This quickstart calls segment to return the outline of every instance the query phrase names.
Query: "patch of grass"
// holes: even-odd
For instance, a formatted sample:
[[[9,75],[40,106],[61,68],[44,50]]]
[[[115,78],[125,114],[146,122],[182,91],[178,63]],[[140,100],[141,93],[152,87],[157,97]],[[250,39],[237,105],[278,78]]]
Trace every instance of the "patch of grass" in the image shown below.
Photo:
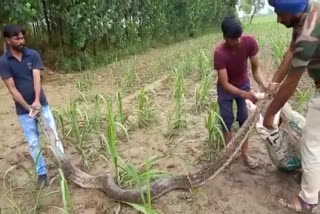
[[[107,118],[108,122],[107,127],[107,131],[105,135],[102,134],[100,139],[105,148],[105,151],[110,155],[115,172],[118,183],[120,184],[119,165],[118,161],[120,158],[117,151],[117,136],[116,127],[120,127],[125,133],[128,138],[128,133],[123,125],[115,121],[115,115],[113,109],[113,105],[112,100],[108,100],[107,103]]]
[[[124,68],[123,78],[121,78],[121,86],[123,91],[127,93],[131,91],[135,86],[137,83],[138,77],[134,69],[134,63],[128,63],[126,64],[125,65],[125,70]]]
[[[154,117],[154,111],[152,107],[152,103],[149,100],[149,98],[147,94],[144,90],[145,89],[141,89],[139,94],[138,97],[138,103],[139,101],[138,108],[138,116],[139,126],[143,127],[144,126],[148,126],[152,121]]]
[[[123,181],[127,184],[133,185],[137,186],[140,192],[140,196],[142,199],[143,203],[142,205],[131,203],[126,203],[131,206],[135,209],[142,213],[149,214],[156,214],[160,213],[156,211],[152,208],[151,187],[150,184],[151,180],[159,177],[163,175],[163,174],[167,174],[166,172],[153,169],[151,169],[151,166],[157,161],[164,157],[156,155],[146,160],[143,164],[138,167],[140,168],[144,168],[144,170],[142,171],[138,171],[133,165],[129,164],[125,166]],[[142,187],[145,183],[146,187],[146,194],[143,193]]]
[[[196,59],[196,55],[193,53],[189,53],[185,55],[184,55],[181,60],[178,66],[178,70],[181,70],[181,73],[182,71],[184,76],[188,76],[195,70],[197,62]]]
[[[3,198],[7,200],[8,204],[7,204],[12,213],[17,214],[21,214],[22,212],[20,206],[21,208],[21,203],[20,205],[21,199],[19,203],[18,199],[17,201],[13,193],[14,188],[13,190],[12,184],[10,178],[8,178],[9,173],[16,168],[16,166],[12,166],[4,173],[3,180],[3,187],[4,191]],[[9,182],[9,186],[7,186],[6,182]]]
[[[117,94],[117,99],[118,113],[116,117],[117,121],[118,121],[124,126],[126,126],[126,124],[128,121],[128,116],[124,113],[122,101],[121,94],[119,91]]]
[[[119,178],[118,163],[117,143],[116,131],[115,118],[113,111],[112,102],[113,101],[109,100],[107,102],[107,114],[108,120],[107,135],[106,133],[107,139],[107,143],[109,154],[110,154],[117,178]]]
[[[94,82],[94,73],[92,71],[88,71],[84,73],[81,77],[76,83],[76,87],[79,91],[83,92],[91,88]]]
[[[100,94],[98,95],[96,95],[95,98],[94,111],[93,115],[90,119],[90,123],[92,124],[94,131],[95,129],[98,133],[101,127],[102,118],[101,107],[101,101],[105,101],[104,97]]]
[[[294,109],[300,113],[304,113],[303,112],[308,102],[312,96],[313,96],[315,92],[313,87],[309,87],[311,88],[303,89],[297,89],[294,99],[295,99],[295,102]]]
[[[60,169],[59,168],[59,172],[60,190],[63,203],[63,213],[66,214],[70,214],[74,213],[74,211],[72,199],[69,188],[68,184],[65,178],[62,170]]]
[[[211,73],[207,73],[209,74],[203,74],[203,75],[200,82],[196,87],[195,92],[195,96],[196,104],[198,111],[202,108],[209,105],[210,101],[210,95],[209,93],[212,86],[212,77]]]
[[[172,74],[174,82],[173,97],[175,104],[174,109],[174,113],[171,119],[170,120],[170,125],[169,125],[171,132],[175,129],[180,129],[187,126],[186,125],[185,104],[185,98],[184,93],[185,95],[184,80],[184,74],[183,70],[178,69],[174,67]]]
[[[207,56],[204,51],[205,50],[201,50],[197,57],[198,61],[198,67],[197,69],[199,74],[199,78],[202,79],[204,77],[209,75],[209,72],[210,74],[212,70],[209,58]]]
[[[88,115],[84,112],[79,109],[76,102],[72,102],[71,105],[70,111],[71,127],[71,131],[76,139],[76,147],[77,149],[80,153],[82,157],[82,163],[84,167],[88,168],[88,162],[86,154],[84,147],[85,140],[86,140],[90,131],[89,120]],[[81,126],[80,124],[81,121]]]
[[[270,37],[272,38],[270,38],[272,46],[272,50],[273,56],[277,66],[281,66],[280,65],[285,54],[288,48],[288,44],[282,39]]]
[[[85,168],[89,167],[88,166],[88,158],[86,154],[85,143],[90,133],[93,128],[92,123],[86,111],[81,109],[78,102],[74,101],[71,101],[69,108],[62,111],[56,111],[62,128],[62,132],[65,137],[74,139],[74,144],[76,148],[80,153],[82,158],[82,163]],[[98,124],[98,119],[94,119],[94,123]],[[95,114],[99,114],[97,111]]]
[[[225,145],[223,131],[224,127],[226,130],[226,127],[223,121],[218,112],[218,108],[216,104],[214,104],[209,111],[208,114],[207,118],[205,118],[205,128],[207,129],[208,135],[208,140],[209,144],[213,149],[215,151],[219,151],[224,148]]]
[[[22,187],[14,187],[11,177],[14,170],[18,169],[18,166],[12,166],[4,173],[3,180],[3,186],[4,192],[2,196],[8,203],[8,207],[11,213],[18,214],[35,214],[39,213],[41,206],[42,202],[49,197],[58,193],[57,191],[51,191],[50,186],[45,189],[37,186],[36,178],[36,174],[32,173],[22,166],[19,166],[27,176],[28,180]]]
[[[81,96],[81,99],[73,100],[70,103],[69,107],[62,110],[56,110],[55,115],[58,120],[62,130],[63,136],[70,140],[75,146],[81,155],[82,159],[82,165],[87,169],[89,165],[89,159],[91,159],[98,156],[97,152],[100,149],[86,143],[89,138],[95,136],[93,135],[99,136],[104,123],[105,118],[103,118],[102,112],[101,108],[106,102],[105,98],[100,94],[96,95],[94,99],[94,103],[93,108],[86,98],[84,94],[80,92]]]
[[[121,177],[121,183],[124,185],[132,187],[135,186],[139,185],[139,183],[146,183],[147,179],[151,179],[152,180],[160,177],[168,173],[165,171],[158,170],[154,169],[151,169],[151,166],[156,163],[160,160],[167,156],[155,155],[145,161],[141,164],[139,166],[135,167],[131,164],[126,164],[122,159],[121,162],[122,163],[121,170],[122,168]],[[139,180],[136,179],[138,178]]]

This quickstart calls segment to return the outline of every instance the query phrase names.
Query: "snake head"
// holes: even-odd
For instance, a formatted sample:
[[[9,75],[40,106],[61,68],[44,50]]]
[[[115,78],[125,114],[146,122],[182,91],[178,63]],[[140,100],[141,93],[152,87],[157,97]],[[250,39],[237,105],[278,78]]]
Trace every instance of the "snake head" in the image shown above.
[[[41,116],[40,115],[41,111],[41,107],[39,108],[31,107],[31,111],[29,113],[29,117],[33,118]]]

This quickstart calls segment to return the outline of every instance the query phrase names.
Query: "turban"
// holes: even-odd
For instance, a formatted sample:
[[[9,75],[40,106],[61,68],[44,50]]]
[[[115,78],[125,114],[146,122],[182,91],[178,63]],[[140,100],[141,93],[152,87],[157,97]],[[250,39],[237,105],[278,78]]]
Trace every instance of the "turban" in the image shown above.
[[[306,8],[308,4],[308,0],[268,0],[270,6],[274,7],[276,12],[284,13],[293,15],[297,15],[304,11],[305,11]]]

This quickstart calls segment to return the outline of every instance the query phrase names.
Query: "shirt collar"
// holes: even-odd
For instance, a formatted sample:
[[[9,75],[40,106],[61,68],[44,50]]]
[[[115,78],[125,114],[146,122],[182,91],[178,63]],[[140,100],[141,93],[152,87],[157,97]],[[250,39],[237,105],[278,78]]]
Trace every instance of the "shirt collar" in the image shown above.
[[[31,54],[28,48],[24,48],[22,51],[23,56],[22,57],[22,58],[26,56],[30,56]],[[10,58],[14,58],[14,57],[11,52],[9,48],[6,53],[7,58],[9,59]]]

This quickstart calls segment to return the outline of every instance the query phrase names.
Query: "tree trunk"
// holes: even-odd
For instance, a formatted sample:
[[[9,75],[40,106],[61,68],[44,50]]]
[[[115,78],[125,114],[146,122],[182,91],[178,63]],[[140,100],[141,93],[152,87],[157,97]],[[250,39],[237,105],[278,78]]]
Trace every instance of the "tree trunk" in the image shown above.
[[[37,22],[36,20],[35,25],[36,39],[39,37],[39,29],[38,20]]]
[[[46,3],[46,0],[42,0],[43,9],[44,13],[45,20],[47,29],[49,42],[51,41],[51,29],[50,22],[48,16],[48,11]]]
[[[255,15],[256,15],[257,11],[257,6],[254,6],[254,9],[252,15],[251,14],[249,24],[251,25]]]
[[[32,25],[34,37],[36,40],[37,37],[36,32],[35,23],[33,21]]]
[[[63,44],[64,43],[63,40],[63,29],[61,17],[58,18],[57,26],[59,33],[59,43],[60,53],[62,58],[64,57]]]

